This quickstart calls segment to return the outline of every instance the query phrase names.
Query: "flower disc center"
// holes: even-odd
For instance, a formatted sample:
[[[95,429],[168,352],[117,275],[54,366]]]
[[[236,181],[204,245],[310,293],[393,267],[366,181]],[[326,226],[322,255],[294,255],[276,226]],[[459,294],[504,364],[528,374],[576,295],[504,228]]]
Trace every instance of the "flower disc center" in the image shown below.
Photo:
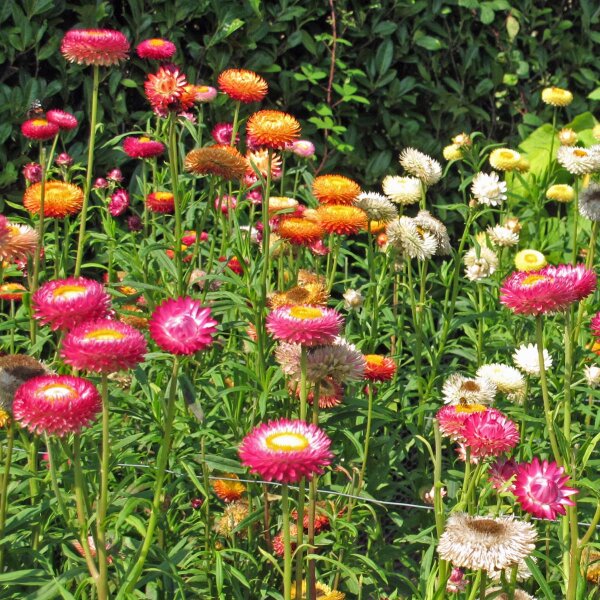
[[[309,445],[309,441],[304,435],[293,432],[283,432],[279,433],[274,433],[266,438],[266,446],[272,450],[282,452],[292,452],[304,450]]]
[[[77,397],[77,391],[72,387],[63,383],[51,383],[41,388],[39,392],[44,396],[45,400],[50,402],[63,401],[74,399]]]
[[[478,533],[491,535],[496,536],[503,532],[504,528],[502,524],[497,522],[492,519],[478,519],[476,520],[468,521],[468,527],[477,532]]]
[[[323,313],[320,309],[312,307],[298,306],[290,308],[289,312],[290,316],[299,319],[305,320],[316,319],[322,317]]]
[[[110,341],[122,339],[125,337],[125,334],[110,328],[101,328],[103,329],[98,329],[85,334],[84,338],[90,340],[103,341]]]
[[[85,286],[77,285],[63,285],[56,288],[53,292],[53,297],[68,300],[78,297],[82,295],[86,292],[87,288]]]

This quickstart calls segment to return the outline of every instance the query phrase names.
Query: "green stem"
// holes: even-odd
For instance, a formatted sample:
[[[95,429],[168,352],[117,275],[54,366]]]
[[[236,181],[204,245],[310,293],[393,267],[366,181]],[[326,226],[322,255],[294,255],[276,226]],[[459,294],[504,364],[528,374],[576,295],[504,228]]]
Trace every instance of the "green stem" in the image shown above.
[[[303,549],[302,551],[303,537],[304,508],[305,500],[306,482],[304,478],[299,482],[299,487],[297,509],[297,521],[298,525],[297,530],[296,569],[296,597],[301,599],[302,595],[301,587],[303,578],[302,574],[303,570]],[[307,378],[307,351],[306,346],[301,345],[301,370],[300,393],[300,419],[305,422],[307,415],[307,397],[308,393]],[[318,399],[315,399],[314,403],[318,403]]]
[[[62,492],[58,483],[58,479],[56,465],[55,447],[52,439],[46,434],[46,443],[48,451],[49,465],[52,486],[60,512],[64,520],[65,526],[69,526],[70,523],[68,513],[64,501]]]
[[[234,148],[237,135],[237,132],[239,128],[239,114],[241,102],[238,100],[235,104],[233,121],[232,126],[232,133],[230,142],[230,146]]]
[[[577,596],[579,564],[579,549],[578,544],[579,540],[578,529],[578,516],[577,505],[567,507],[567,517],[569,524],[569,569],[567,583],[567,595],[566,600],[576,600]]]
[[[108,502],[108,481],[110,461],[109,415],[108,377],[103,373],[101,377],[102,419],[102,436],[99,492],[97,504],[96,526],[97,532],[97,552],[99,572],[98,587],[98,592],[100,597],[108,597],[108,566],[106,548],[106,518]]]
[[[127,597],[133,590],[142,572],[151,545],[161,508],[163,487],[171,444],[176,404],[177,377],[179,369],[179,358],[175,356],[169,392],[162,444],[159,452],[156,479],[151,514],[145,536],[136,562],[126,577],[124,585],[119,592],[117,600]]]
[[[0,486],[0,539],[2,541],[6,520],[8,493],[8,486],[10,478],[10,470],[11,466],[14,440],[14,424],[11,420],[7,427],[6,454],[4,464],[4,469]],[[5,548],[3,544],[0,548],[0,573],[4,573],[4,566]]]
[[[564,398],[564,412],[563,433],[567,443],[567,447],[570,447],[571,435],[571,388],[573,369],[573,342],[572,333],[573,335],[571,310],[570,308],[565,311],[565,327],[564,336],[565,358]]]
[[[38,238],[37,245],[34,257],[33,278],[31,288],[33,294],[39,287],[40,256],[44,241],[45,229],[45,196],[47,175],[45,147],[40,143],[39,159],[42,171],[41,178],[40,200],[38,228]]]
[[[367,461],[370,443],[372,423],[373,403],[373,399],[374,395],[373,390],[373,384],[368,384],[368,395],[367,418],[365,433],[365,438],[363,452],[363,459],[359,475],[358,490],[358,495],[360,495],[362,488]]]
[[[308,544],[311,552],[315,551],[314,541],[315,535],[316,501],[318,476],[316,474],[312,476],[309,486],[309,509],[308,532]],[[309,559],[308,564],[307,591],[308,600],[316,600],[316,565],[314,559]],[[313,408],[312,421],[313,425],[318,426],[320,388],[320,384],[316,383],[314,390]],[[298,527],[303,526],[303,523],[298,522]]]
[[[579,182],[576,177],[574,183],[575,195],[574,200],[572,203],[574,212],[573,215],[572,235],[573,239],[573,251],[572,262],[574,266],[577,261],[578,251],[577,242],[578,226],[579,210],[578,206],[579,202],[579,188],[578,184]]]
[[[292,576],[292,558],[290,532],[289,511],[288,488],[288,484],[283,484],[281,494],[283,527],[284,543],[284,575],[283,579],[284,587],[284,600],[291,600]],[[302,597],[297,595],[297,599]]]
[[[93,170],[96,130],[97,114],[99,83],[99,65],[93,65],[93,83],[91,105],[90,129],[88,150],[86,178],[84,190],[84,196],[80,218],[80,225],[74,276],[79,276],[81,269],[83,257],[83,250],[85,238],[87,214],[91,189]]]
[[[182,233],[182,209],[178,181],[178,166],[179,160],[177,148],[176,125],[177,115],[171,111],[169,118],[169,142],[168,149],[172,191],[174,197],[175,217],[175,240],[174,252],[177,275],[177,282],[176,287],[178,296],[183,296],[185,288],[183,278],[183,261],[181,245]]]

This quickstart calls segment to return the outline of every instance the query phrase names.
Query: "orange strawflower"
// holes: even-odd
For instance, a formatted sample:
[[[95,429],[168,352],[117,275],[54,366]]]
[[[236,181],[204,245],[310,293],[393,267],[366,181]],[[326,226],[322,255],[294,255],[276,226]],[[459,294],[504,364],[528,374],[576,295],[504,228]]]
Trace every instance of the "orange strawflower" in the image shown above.
[[[366,363],[365,374],[364,373],[365,379],[373,381],[384,381],[392,379],[396,371],[396,366],[394,362],[391,358],[374,354],[364,355]]]
[[[60,181],[47,181],[45,185],[44,210],[44,216],[54,218],[63,218],[67,216],[77,214],[81,209],[83,202],[83,190],[76,185]],[[25,192],[23,202],[26,209],[32,214],[38,214],[40,210],[42,182],[31,185]]]
[[[370,231],[371,234],[377,234],[382,232],[386,230],[387,223],[386,223],[382,221],[372,221],[374,220],[370,221]],[[369,229],[369,228],[365,227],[365,230]]]
[[[300,136],[300,124],[292,115],[280,111],[272,110],[263,110],[251,115],[246,126],[247,135],[252,139],[253,143],[259,146],[264,146],[275,149],[280,149],[291,143]]]
[[[279,237],[286,240],[293,244],[300,245],[309,245],[316,242],[321,239],[324,234],[324,230],[319,223],[312,222],[306,219],[294,217],[282,219],[277,230]]]
[[[229,69],[222,72],[218,78],[218,84],[221,90],[233,99],[245,103],[250,103],[256,101],[261,101],[266,95],[268,91],[268,86],[266,81],[253,71],[242,69]]]
[[[316,177],[313,182],[312,189],[313,194],[321,204],[338,204],[347,205],[352,204],[361,192],[360,186],[353,180],[341,175],[330,174]]]
[[[135,305],[124,305],[120,308],[123,312],[118,316],[120,321],[137,329],[146,329],[148,325],[148,318],[144,314],[143,310]]]
[[[219,176],[225,179],[242,179],[246,172],[247,166],[247,161],[237,149],[226,145],[215,145],[193,150],[187,154],[185,161],[185,169],[189,172],[198,175],[211,174]]]
[[[275,293],[270,296],[268,300],[269,309],[274,309],[286,306],[311,305],[326,305],[329,295],[326,289],[321,283],[316,282],[312,282],[304,285],[298,285],[282,293]]]
[[[322,205],[317,209],[320,223],[324,230],[331,234],[334,233],[341,235],[352,235],[358,233],[361,229],[365,229],[367,224],[367,217],[365,212],[358,207],[345,205]]]
[[[233,502],[238,500],[242,497],[246,490],[246,486],[242,482],[236,481],[232,481],[232,479],[239,479],[237,475],[230,473],[223,475],[228,479],[221,479],[213,481],[212,486],[217,496],[222,500],[226,502]]]
[[[0,285],[0,299],[4,300],[13,301],[20,301],[24,292],[26,292],[26,288],[22,284],[13,282],[3,283],[5,284]]]
[[[260,173],[262,177],[267,178],[269,170],[269,163],[268,150],[264,149],[260,149],[255,151],[247,152],[246,157],[248,163],[247,170],[247,175],[251,177],[256,177],[256,170]],[[273,154],[271,158],[271,176],[273,179],[277,179],[281,176],[282,170],[282,161],[281,156],[277,154]]]
[[[297,277],[297,281],[298,285],[304,286],[310,283],[317,283],[324,287],[326,286],[326,279],[323,275],[319,275],[305,269],[299,269]]]

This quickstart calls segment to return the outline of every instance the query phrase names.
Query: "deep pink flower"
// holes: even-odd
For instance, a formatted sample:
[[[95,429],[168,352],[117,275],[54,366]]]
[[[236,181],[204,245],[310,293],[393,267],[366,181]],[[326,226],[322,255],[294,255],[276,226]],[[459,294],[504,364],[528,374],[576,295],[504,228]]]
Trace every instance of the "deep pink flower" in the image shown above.
[[[487,410],[485,406],[477,404],[467,405],[459,405],[448,405],[441,408],[436,415],[442,435],[447,436],[453,440],[460,441],[464,440],[463,433],[465,420],[472,414],[476,412],[484,412]]]
[[[550,520],[555,520],[558,513],[565,516],[566,512],[565,506],[574,506],[575,504],[569,497],[576,494],[578,490],[565,486],[570,477],[564,474],[564,468],[557,465],[557,463],[544,460],[541,463],[537,457],[530,463],[523,463],[518,465],[514,493],[518,502],[524,510],[538,518]]]
[[[566,309],[575,300],[572,279],[568,277],[558,277],[555,272],[547,274],[548,267],[535,272],[516,272],[510,275],[504,282],[500,291],[500,302],[517,314],[537,315],[561,311]]]
[[[600,312],[599,312],[592,318],[591,323],[591,328],[592,334],[596,337],[600,337]]]
[[[25,121],[21,126],[21,131],[24,136],[30,139],[42,141],[50,139],[57,135],[59,131],[59,128],[57,124],[53,123],[42,117],[43,118],[36,118]]]
[[[61,43],[61,52],[68,61],[88,65],[112,66],[127,58],[130,46],[126,37],[120,32],[114,30],[98,29],[73,29],[66,33]]]
[[[510,420],[502,413],[494,409],[489,409],[484,412],[477,412],[470,415],[465,421],[462,433],[465,446],[469,448],[473,457],[482,458],[490,456],[497,456],[511,450],[518,443],[520,438],[518,430],[514,422]]]
[[[273,337],[282,341],[310,346],[328,344],[332,343],[335,337],[339,335],[343,320],[341,315],[333,309],[320,307],[300,305],[296,306],[279,308],[271,312],[267,317],[266,328]]]
[[[78,124],[77,118],[72,114],[62,110],[54,109],[50,110],[46,113],[46,117],[48,121],[57,125],[60,129],[65,130],[70,130],[76,128]]]
[[[68,329],[84,321],[101,318],[107,315],[110,304],[110,298],[100,283],[81,277],[49,281],[43,285],[32,295],[32,302],[34,313],[34,317],[44,324],[49,324],[53,330],[62,329]]]
[[[211,309],[202,307],[200,302],[188,297],[184,297],[176,299],[168,299],[155,309],[149,323],[150,335],[160,348],[174,354],[191,354],[204,349],[212,343],[213,336],[216,331],[217,321],[211,318]]]
[[[467,586],[468,582],[464,576],[464,572],[459,568],[453,568],[450,576],[447,582],[446,587],[446,593],[459,593],[465,590]]]
[[[92,422],[101,408],[101,400],[100,395],[92,383],[85,379],[69,376],[47,375],[33,378],[21,385],[15,394],[13,413],[16,421],[31,431],[38,434],[45,433],[61,437],[69,433],[78,433]]]
[[[42,166],[38,163],[30,162],[25,165],[22,170],[23,175],[26,181],[31,184],[40,182],[42,178]]]
[[[107,174],[106,179],[111,182],[120,183],[124,180],[123,174],[119,168],[112,168]]]
[[[228,214],[230,210],[236,209],[237,203],[237,197],[225,194],[220,196],[215,199],[214,204],[216,210],[220,210],[223,214]]]
[[[310,243],[308,246],[310,250],[314,255],[319,256],[325,256],[330,253],[329,247],[325,245],[322,239],[318,239]]]
[[[597,278],[594,271],[586,268],[584,264],[570,265],[569,263],[555,266],[550,265],[543,269],[545,275],[567,280],[571,288],[573,296],[573,301],[580,301],[594,292],[597,286]]]
[[[136,52],[140,58],[146,59],[161,60],[170,59],[176,52],[176,47],[174,43],[168,40],[157,38],[153,38],[142,41],[136,48]]]
[[[96,189],[103,189],[108,187],[108,181],[104,178],[98,178],[94,181],[93,188]]]
[[[63,341],[61,355],[66,363],[75,368],[94,372],[111,373],[132,368],[143,361],[147,348],[143,334],[136,329],[122,322],[108,319],[98,319],[82,323],[69,331]]]
[[[110,213],[113,217],[117,217],[123,214],[129,206],[129,196],[128,192],[124,189],[117,189],[111,196],[110,201],[108,207]]]
[[[56,157],[55,162],[58,166],[64,167],[68,167],[72,165],[74,161],[72,157],[67,153],[66,152],[62,152]]]
[[[514,478],[517,472],[517,462],[513,459],[502,458],[498,457],[494,462],[490,464],[488,471],[488,478],[494,489],[501,491],[509,491],[514,492],[515,489]]]
[[[163,143],[151,139],[145,136],[138,137],[126,137],[123,143],[123,148],[126,154],[132,158],[152,158],[160,155],[165,151],[165,147]]]
[[[212,137],[218,143],[216,144],[230,145],[233,131],[233,123],[217,123],[213,129],[211,133]],[[239,141],[239,135],[236,134],[236,138],[235,143],[237,144]]]
[[[323,473],[324,467],[330,464],[333,456],[329,450],[331,441],[327,435],[315,425],[299,420],[278,419],[258,426],[243,439],[239,452],[242,463],[265,480],[286,483],[298,482],[301,478]]]

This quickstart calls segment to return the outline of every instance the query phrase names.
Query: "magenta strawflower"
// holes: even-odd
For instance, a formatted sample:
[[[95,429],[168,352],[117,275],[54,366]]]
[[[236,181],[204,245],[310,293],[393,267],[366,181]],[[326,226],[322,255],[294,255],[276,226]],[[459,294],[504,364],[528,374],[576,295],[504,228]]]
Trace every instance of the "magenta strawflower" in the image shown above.
[[[170,59],[176,52],[176,47],[174,43],[168,40],[157,38],[153,38],[142,41],[136,48],[136,52],[140,58],[146,59],[161,60]]]
[[[40,164],[34,162],[30,162],[25,165],[22,170],[22,173],[26,181],[31,184],[40,182],[42,178],[42,168]]]
[[[332,309],[321,307],[300,305],[296,306],[279,308],[271,312],[267,317],[266,328],[273,337],[279,340],[292,343],[297,343],[308,346],[331,344],[340,333],[343,319],[339,313]]]
[[[111,195],[108,207],[110,214],[115,217],[122,215],[126,210],[129,206],[129,196],[128,192],[124,189],[118,189]]]
[[[56,165],[60,166],[61,167],[68,167],[72,165],[74,161],[72,157],[67,153],[66,152],[62,152],[56,157],[55,161]]]
[[[132,368],[143,361],[147,348],[144,336],[136,329],[120,321],[115,321],[108,319],[98,319],[80,324],[69,331],[63,341],[61,355],[66,363],[75,368],[94,372],[109,373]]]
[[[463,432],[466,419],[472,414],[479,412],[484,412],[488,409],[480,404],[475,403],[473,404],[464,404],[448,405],[443,407],[437,412],[436,417],[438,421],[441,434],[448,437],[453,440],[460,441],[464,440]]]
[[[548,267],[532,273],[526,272],[516,272],[510,275],[504,282],[500,291],[500,302],[517,314],[537,315],[561,311],[566,309],[575,299],[573,287],[573,281],[571,277],[558,277],[555,272],[547,273]]]
[[[501,491],[509,491],[514,492],[515,488],[514,478],[517,472],[517,464],[515,460],[511,458],[510,459],[498,457],[494,462],[490,464],[488,471],[488,478],[494,489]]]
[[[591,320],[591,328],[592,334],[596,337],[600,337],[600,312],[598,312]]]
[[[44,284],[33,294],[32,301],[34,317],[44,324],[50,325],[53,330],[62,329],[68,329],[82,322],[106,316],[109,310],[110,298],[100,283],[81,277],[49,281]]]
[[[59,128],[63,130],[69,130],[73,129],[78,126],[78,121],[76,117],[72,114],[62,110],[55,109],[49,110],[46,114],[46,119],[50,122],[56,124]]]
[[[216,331],[217,322],[211,316],[211,309],[203,307],[200,302],[188,297],[167,300],[157,307],[152,315],[149,324],[150,335],[160,348],[170,353],[188,355],[204,349],[213,343],[213,336]]]
[[[470,449],[471,457],[482,458],[499,455],[507,452],[516,446],[520,438],[516,424],[499,411],[493,409],[489,409],[484,412],[477,412],[472,414],[465,420],[462,432],[465,446]]]
[[[555,521],[557,514],[566,515],[566,506],[574,506],[575,504],[569,497],[578,493],[578,490],[565,486],[570,477],[564,474],[564,468],[558,466],[556,462],[541,461],[536,456],[531,463],[522,463],[518,465],[514,492],[517,501],[525,511],[538,518]]]
[[[299,420],[278,419],[258,426],[245,437],[239,449],[239,453],[242,463],[265,480],[286,483],[294,483],[303,478],[322,473],[324,467],[330,464],[333,456],[329,449],[331,441],[327,435],[315,425]]]
[[[59,131],[59,126],[56,124],[49,121],[45,118],[41,117],[42,118],[35,118],[25,121],[21,126],[21,132],[26,138],[42,141],[52,139]]]
[[[217,144],[230,145],[233,132],[233,123],[217,123],[212,130],[211,135]],[[236,138],[235,143],[237,144],[239,141],[239,135],[236,134]]]
[[[13,409],[15,420],[32,432],[39,434],[45,433],[61,437],[70,433],[79,433],[82,428],[89,426],[101,409],[101,400],[100,395],[92,383],[85,379],[69,376],[48,375],[32,378],[21,385],[15,394]]]
[[[68,61],[88,65],[109,66],[114,65],[127,58],[130,46],[126,37],[120,32],[114,30],[98,29],[73,29],[66,33],[61,43],[61,52]]]
[[[597,286],[597,278],[594,271],[585,267],[583,264],[572,265],[568,264],[563,264],[555,266],[549,266],[542,270],[546,276],[568,281],[573,295],[573,301],[580,301],[594,292]]]
[[[126,154],[132,158],[152,158],[160,155],[165,151],[165,147],[163,143],[151,139],[145,136],[139,137],[126,137],[123,143],[123,148]]]

